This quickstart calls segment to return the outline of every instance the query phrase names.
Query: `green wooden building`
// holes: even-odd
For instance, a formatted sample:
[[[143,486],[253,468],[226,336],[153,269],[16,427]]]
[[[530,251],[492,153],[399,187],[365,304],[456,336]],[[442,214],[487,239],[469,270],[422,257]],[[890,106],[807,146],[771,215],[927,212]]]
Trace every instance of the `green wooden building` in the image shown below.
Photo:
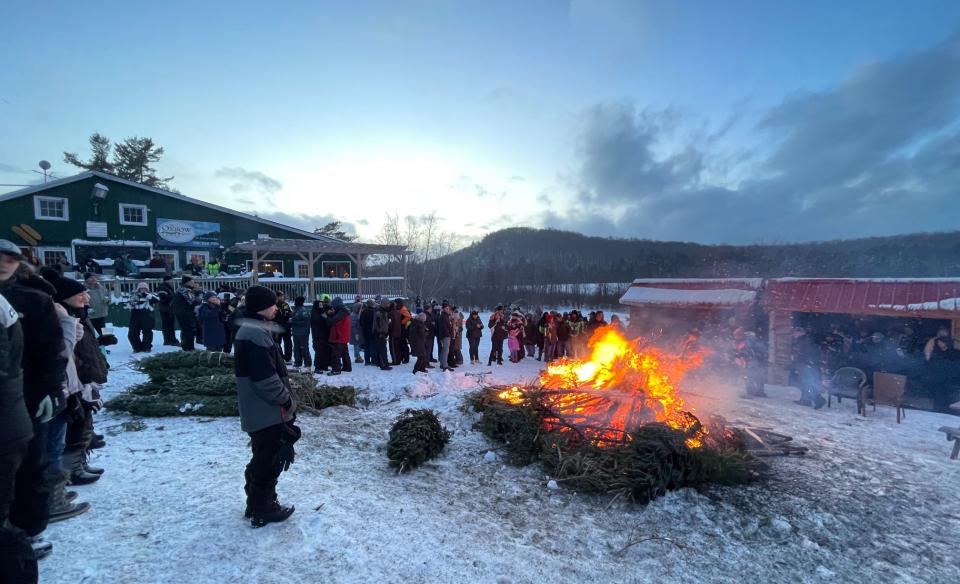
[[[309,232],[169,191],[144,185],[100,172],[91,171],[0,195],[0,215],[4,218],[1,236],[20,245],[26,254],[35,256],[44,264],[56,264],[63,256],[72,264],[81,264],[92,257],[109,273],[112,260],[125,253],[138,265],[144,265],[156,256],[162,257],[173,274],[185,269],[193,262],[204,262],[216,257],[234,273],[252,270],[252,261],[248,255],[226,253],[236,243],[267,238],[312,240],[339,243],[336,239]],[[315,258],[313,273],[318,277],[353,278],[358,266],[344,255],[321,255]],[[310,271],[306,261],[296,255],[273,254],[269,261],[260,262],[260,271],[279,272],[288,277],[306,277]]]

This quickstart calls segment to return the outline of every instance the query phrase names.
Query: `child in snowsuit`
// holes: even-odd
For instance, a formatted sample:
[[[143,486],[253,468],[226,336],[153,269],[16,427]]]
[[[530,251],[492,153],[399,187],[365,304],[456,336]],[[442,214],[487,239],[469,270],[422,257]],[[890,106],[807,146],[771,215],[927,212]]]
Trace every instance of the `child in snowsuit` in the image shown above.
[[[140,282],[137,287],[137,291],[131,298],[128,304],[131,314],[129,326],[128,337],[134,353],[143,352],[150,352],[152,348],[153,330],[155,323],[154,310],[156,305],[159,301],[159,297],[149,292],[149,285],[145,282]]]
[[[510,361],[514,363],[519,362],[519,351],[520,347],[519,336],[520,328],[511,328],[508,333],[507,343],[510,354]]]
[[[224,326],[227,317],[221,309],[220,298],[213,292],[207,292],[204,296],[205,303],[199,307],[198,318],[202,331],[202,337],[203,343],[208,351],[222,351],[226,343],[226,332]]]

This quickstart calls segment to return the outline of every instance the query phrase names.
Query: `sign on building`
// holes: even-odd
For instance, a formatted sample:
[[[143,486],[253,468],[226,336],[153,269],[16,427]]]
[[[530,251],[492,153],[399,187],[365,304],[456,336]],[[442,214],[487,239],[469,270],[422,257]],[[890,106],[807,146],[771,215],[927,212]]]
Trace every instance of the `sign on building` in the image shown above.
[[[214,247],[220,245],[220,223],[170,219],[157,218],[157,244],[190,247]]]

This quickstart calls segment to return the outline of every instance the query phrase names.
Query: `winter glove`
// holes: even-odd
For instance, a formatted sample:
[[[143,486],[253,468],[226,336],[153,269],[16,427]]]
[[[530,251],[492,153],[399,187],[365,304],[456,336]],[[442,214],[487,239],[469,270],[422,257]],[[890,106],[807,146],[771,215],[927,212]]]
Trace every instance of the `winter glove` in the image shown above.
[[[283,424],[284,433],[280,440],[280,445],[273,461],[275,466],[280,473],[289,470],[290,465],[294,463],[295,457],[294,445],[299,439],[302,433],[300,428],[292,424]]]
[[[85,409],[94,413],[98,412],[103,408],[103,404],[98,387],[92,387],[90,391],[91,397],[89,400],[85,399],[83,403]]]
[[[116,336],[112,334],[105,334],[100,336],[98,340],[100,346],[110,346],[115,345],[119,342]]]
[[[35,416],[40,423],[47,423],[54,417],[54,405],[52,397],[48,395],[44,397],[39,406]]]
[[[67,399],[66,409],[64,410],[68,423],[77,424],[84,421],[84,413],[83,402],[79,393],[75,393],[70,395]]]

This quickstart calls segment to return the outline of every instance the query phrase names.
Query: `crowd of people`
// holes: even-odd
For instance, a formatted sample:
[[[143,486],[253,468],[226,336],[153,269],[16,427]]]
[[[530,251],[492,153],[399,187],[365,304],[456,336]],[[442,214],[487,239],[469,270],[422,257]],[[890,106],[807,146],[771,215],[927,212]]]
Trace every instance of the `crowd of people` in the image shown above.
[[[802,391],[797,403],[819,409],[827,403],[823,395],[837,371],[844,368],[858,369],[868,385],[872,382],[874,373],[890,373],[907,376],[909,393],[932,399],[932,410],[948,413],[951,402],[960,395],[960,340],[954,339],[946,325],[938,326],[934,335],[922,335],[916,322],[906,321],[900,328],[884,333],[864,321],[845,322],[838,319],[822,323],[800,323],[791,330],[790,383]],[[697,350],[701,347],[709,348],[709,368],[733,369],[744,380],[747,397],[765,397],[764,386],[767,380],[768,340],[731,319],[731,322],[691,328],[679,341],[681,351]]]
[[[90,504],[80,501],[79,491],[66,488],[95,483],[105,471],[88,463],[89,451],[106,446],[104,437],[94,431],[93,416],[101,407],[100,389],[107,380],[109,366],[104,354],[106,347],[117,343],[117,338],[95,325],[89,292],[80,281],[64,277],[57,269],[43,268],[38,272],[11,241],[0,240],[0,419],[0,569],[6,582],[37,582],[37,560],[52,552],[52,543],[41,538],[49,523],[66,520],[90,510]]]
[[[801,385],[810,393],[834,372],[847,366],[861,370],[869,382],[875,373],[890,373],[907,376],[911,391],[920,392],[932,399],[934,411],[949,412],[949,406],[960,388],[960,341],[953,338],[947,326],[939,326],[934,335],[921,336],[912,322],[906,321],[900,329],[886,333],[863,326],[852,326],[848,329],[839,323],[831,324],[828,332],[818,334],[799,326],[794,332],[794,367]]]
[[[447,301],[415,301],[412,312],[403,299],[371,298],[364,300],[359,294],[350,305],[325,293],[309,305],[303,296],[293,298],[293,306],[282,291],[277,291],[277,310],[272,321],[278,326],[275,336],[285,363],[298,371],[337,375],[352,371],[354,365],[374,366],[386,371],[414,361],[413,372],[417,373],[438,367],[442,371],[452,370],[464,364],[464,338],[471,364],[482,364],[478,343],[485,333],[491,336],[492,348],[486,360],[488,366],[503,364],[505,358],[517,363],[526,357],[549,361],[562,357],[581,357],[586,355],[586,342],[593,330],[607,324],[602,311],[591,312],[586,317],[577,310],[561,313],[557,311],[523,311],[519,306],[509,311],[499,305],[485,323],[477,310],[467,312]],[[142,282],[127,303],[131,316],[128,334],[134,352],[151,350],[154,312],[159,312],[164,345],[178,346],[185,350],[195,350],[197,342],[209,350],[230,352],[237,327],[237,319],[244,311],[245,297],[232,290],[204,291],[192,276],[184,275],[178,279],[167,275],[154,293]],[[99,285],[94,274],[85,274],[87,286],[95,295]],[[613,316],[610,325],[622,326],[617,316]]]

